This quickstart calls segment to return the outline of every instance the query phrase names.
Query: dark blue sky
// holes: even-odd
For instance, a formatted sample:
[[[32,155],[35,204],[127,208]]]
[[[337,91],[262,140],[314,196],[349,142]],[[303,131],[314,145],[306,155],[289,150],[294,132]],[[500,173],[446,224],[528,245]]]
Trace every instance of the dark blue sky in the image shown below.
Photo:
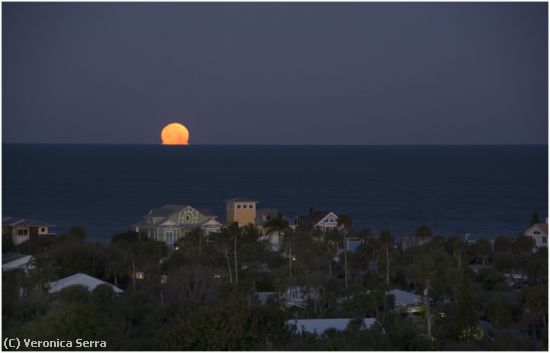
[[[61,143],[160,143],[159,133],[166,122],[182,122],[190,129],[192,144],[501,144],[547,143],[548,81],[547,3],[358,3],[336,4],[265,3],[217,4],[211,3],[59,4],[3,3],[3,141]]]

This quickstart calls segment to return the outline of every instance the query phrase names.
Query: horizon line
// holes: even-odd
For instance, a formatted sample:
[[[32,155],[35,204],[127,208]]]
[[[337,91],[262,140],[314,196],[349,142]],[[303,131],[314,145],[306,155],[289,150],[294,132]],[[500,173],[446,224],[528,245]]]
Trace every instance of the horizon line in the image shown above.
[[[204,146],[231,146],[240,147],[247,146],[270,147],[348,147],[389,146],[435,146],[433,147],[442,146],[548,146],[548,142],[544,143],[496,143],[492,144],[488,143],[474,143],[470,144],[462,143],[436,144],[362,144],[235,144],[213,143],[202,143],[182,145],[166,145],[159,143],[95,143],[61,142],[6,142],[2,141],[2,145],[103,145],[107,146],[111,145],[126,146],[150,146],[177,147]]]

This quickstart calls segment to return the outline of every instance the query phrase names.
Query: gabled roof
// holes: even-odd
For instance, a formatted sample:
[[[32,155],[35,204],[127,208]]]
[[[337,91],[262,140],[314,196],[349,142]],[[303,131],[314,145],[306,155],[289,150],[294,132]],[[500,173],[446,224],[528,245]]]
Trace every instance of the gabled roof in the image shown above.
[[[92,291],[98,286],[104,284],[110,285],[116,293],[121,293],[124,291],[119,288],[109,283],[88,275],[83,273],[77,273],[72,275],[50,283],[49,293],[55,293],[60,291],[65,288],[75,285],[81,285],[85,287],[90,291]]]
[[[412,293],[397,289],[393,289],[388,292],[388,294],[392,294],[395,298],[395,306],[414,306],[420,304],[422,301],[422,297],[413,293]]]
[[[206,216],[206,217],[210,217],[217,218],[217,216],[213,214],[210,210],[202,208],[195,209],[198,211],[202,214]]]
[[[295,325],[298,331],[313,333],[319,335],[323,334],[326,330],[330,329],[334,329],[337,331],[343,331],[347,328],[349,324],[353,319],[349,318],[343,318],[333,319],[327,318],[329,319],[310,319],[288,320],[286,325]],[[369,328],[376,322],[376,318],[365,318],[362,323],[365,328]]]
[[[156,226],[154,227],[165,226],[176,226],[186,227],[186,225],[182,225],[175,223],[169,219],[173,215],[181,210],[189,207],[195,210],[205,216],[213,219],[218,218],[209,211],[210,210],[204,209],[199,209],[187,204],[166,204],[158,208],[150,210],[147,215],[143,216],[141,220],[136,223],[136,226],[141,227]]]
[[[315,226],[327,216],[332,213],[338,217],[336,213],[331,211],[319,210],[315,210],[314,208],[310,208],[309,213],[306,215],[302,215],[298,217],[299,219],[299,223],[303,225],[308,225]]]
[[[44,222],[40,222],[32,220],[17,217],[13,217],[5,216],[7,217],[2,217],[2,226],[18,226],[22,227],[29,226],[37,226],[50,227],[55,226]]]
[[[178,210],[187,207],[188,205],[166,204],[156,209],[151,209],[148,214],[149,216],[154,217],[167,217],[169,216]]]
[[[213,224],[222,226],[222,224],[214,217],[212,217],[205,220],[205,221],[200,224],[202,226],[208,224]]]
[[[548,224],[544,223],[537,223],[530,227],[530,228],[535,227],[539,228],[544,234],[548,234]]]
[[[332,215],[337,218],[335,219],[338,220],[338,215],[337,217],[336,213],[332,212],[328,212],[325,216],[315,223],[314,226],[318,226],[317,225],[322,222],[326,219],[331,215]]]

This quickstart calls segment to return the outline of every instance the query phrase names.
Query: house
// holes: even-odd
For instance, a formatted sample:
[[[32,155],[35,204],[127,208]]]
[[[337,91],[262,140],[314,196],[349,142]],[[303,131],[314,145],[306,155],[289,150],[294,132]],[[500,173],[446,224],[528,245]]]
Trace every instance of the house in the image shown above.
[[[394,289],[387,292],[388,295],[394,295],[395,310],[406,313],[415,313],[419,312],[423,310],[423,298],[416,294],[397,289]]]
[[[279,231],[275,231],[269,232],[265,225],[272,217],[276,217],[280,213],[278,209],[257,208],[257,204],[260,202],[247,198],[234,198],[226,201],[226,214],[227,224],[237,222],[240,228],[241,227],[251,224],[256,226],[260,234],[259,239],[261,241],[267,241],[273,251],[279,251],[283,242],[282,240],[283,234],[279,234]]]
[[[547,243],[548,239],[548,223],[537,223],[529,227],[523,234],[524,235],[530,237],[536,242],[534,246],[536,250],[543,247],[548,247]]]
[[[327,318],[325,319],[296,319],[287,321],[287,325],[296,327],[297,331],[301,333],[309,333],[313,334],[320,335],[324,334],[327,330],[332,329],[338,331],[342,331],[346,330],[349,325],[354,319],[350,318]],[[361,328],[366,329],[370,328],[376,322],[376,318],[362,318]]]
[[[288,307],[293,306],[301,308],[305,308],[310,300],[318,300],[320,297],[319,291],[311,287],[301,286],[290,286],[287,290],[282,296],[286,306]]]
[[[336,213],[328,211],[316,210],[311,207],[309,211],[308,215],[303,215],[296,217],[295,222],[294,220],[295,225],[300,226],[310,227],[313,229],[318,229],[325,232],[338,229],[338,221],[339,217]]]
[[[3,253],[2,256],[2,271],[8,271],[18,269],[20,269],[26,272],[34,268],[32,261],[33,258],[32,255],[28,255],[16,253]]]
[[[43,222],[39,222],[22,218],[12,217],[2,217],[2,236],[10,236],[14,245],[17,245],[37,236],[52,235],[56,234],[49,232],[50,227],[54,227],[54,225],[48,224]]]
[[[97,286],[104,284],[108,285],[112,287],[114,292],[118,294],[124,292],[121,289],[109,283],[88,275],[83,273],[77,273],[72,275],[50,283],[49,292],[50,294],[58,292],[65,288],[76,285],[80,285],[86,287],[89,291],[93,291]]]
[[[268,303],[269,301],[273,301],[278,300],[280,296],[278,292],[255,292],[249,296],[249,303],[254,304],[264,305]]]
[[[184,236],[192,230],[197,228],[202,230],[206,236],[219,233],[223,225],[216,220],[216,216],[212,214],[207,210],[201,209],[197,209],[189,205],[168,204],[157,209],[153,209],[136,224],[136,232],[143,232],[151,239],[164,242],[171,247],[180,239],[184,238]]]

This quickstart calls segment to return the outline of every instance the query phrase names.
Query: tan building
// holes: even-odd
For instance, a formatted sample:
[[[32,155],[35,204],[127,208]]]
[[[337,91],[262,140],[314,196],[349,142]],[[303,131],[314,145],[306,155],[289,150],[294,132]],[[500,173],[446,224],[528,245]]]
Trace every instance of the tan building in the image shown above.
[[[227,223],[229,224],[234,222],[238,222],[239,227],[244,226],[250,223],[256,225],[256,215],[257,201],[251,199],[243,198],[233,198],[235,199],[226,200],[226,207]]]

